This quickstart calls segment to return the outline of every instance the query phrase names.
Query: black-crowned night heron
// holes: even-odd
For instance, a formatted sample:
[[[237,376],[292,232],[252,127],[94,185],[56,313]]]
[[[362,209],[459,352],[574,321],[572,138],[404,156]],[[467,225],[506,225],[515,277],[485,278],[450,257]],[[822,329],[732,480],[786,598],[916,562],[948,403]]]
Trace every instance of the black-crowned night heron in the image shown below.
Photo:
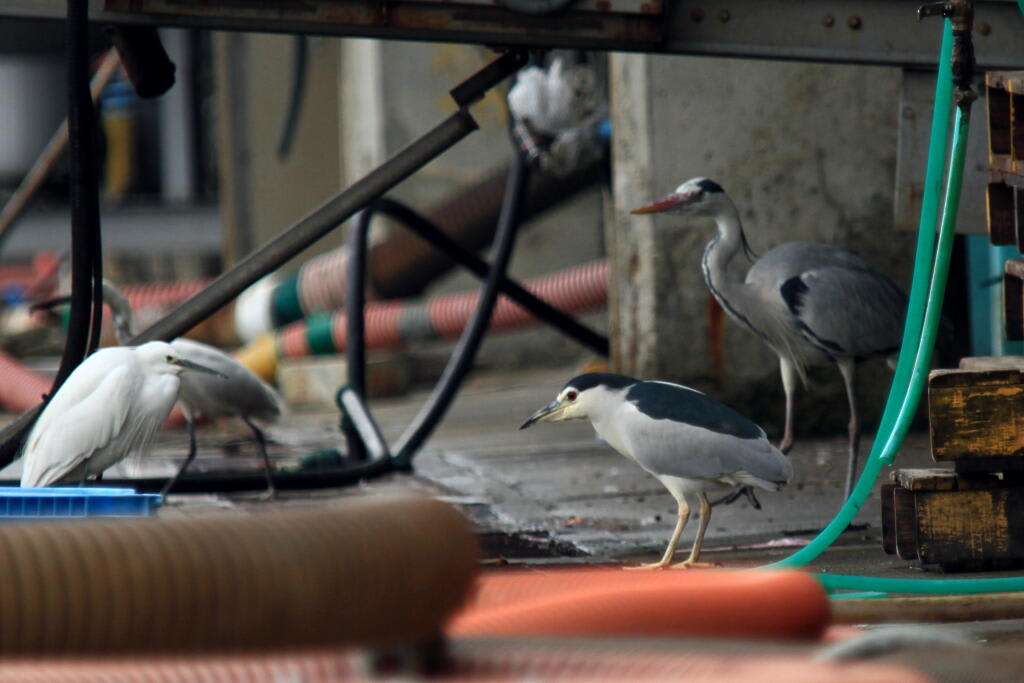
[[[660,481],[678,502],[678,520],[667,548],[660,561],[639,567],[647,569],[708,566],[697,561],[711,512],[707,492],[742,486],[752,486],[773,491],[779,490],[792,476],[792,466],[783,454],[770,444],[761,428],[735,411],[696,390],[670,382],[646,381],[609,373],[589,373],[571,379],[553,401],[530,416],[520,429],[536,423],[589,418],[597,434],[621,454],[633,460]],[[688,519],[692,500],[699,502],[700,513],[699,526],[690,555],[685,561],[671,566],[672,558]]]

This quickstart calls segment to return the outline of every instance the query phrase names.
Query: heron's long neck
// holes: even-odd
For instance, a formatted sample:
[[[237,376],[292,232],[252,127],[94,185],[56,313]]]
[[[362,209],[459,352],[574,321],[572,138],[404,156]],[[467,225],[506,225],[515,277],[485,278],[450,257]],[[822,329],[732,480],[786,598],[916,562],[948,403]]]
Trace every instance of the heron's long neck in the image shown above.
[[[702,262],[703,275],[709,288],[719,301],[728,309],[727,302],[741,303],[747,294],[744,279],[748,267],[743,257],[737,258],[743,250],[743,246],[745,239],[736,207],[729,206],[716,215],[717,232],[715,236],[707,245],[704,252]]]

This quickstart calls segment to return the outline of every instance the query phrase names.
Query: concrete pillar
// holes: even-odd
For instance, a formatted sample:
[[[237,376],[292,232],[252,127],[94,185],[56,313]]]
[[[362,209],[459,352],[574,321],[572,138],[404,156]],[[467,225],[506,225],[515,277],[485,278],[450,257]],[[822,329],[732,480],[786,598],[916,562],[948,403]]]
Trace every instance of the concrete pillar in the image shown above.
[[[614,210],[608,236],[613,267],[611,320],[615,367],[633,375],[680,380],[706,386],[739,406],[761,411],[767,396],[781,395],[776,358],[756,337],[726,319],[723,340],[716,342],[709,324],[709,296],[700,271],[700,254],[715,230],[711,220],[664,216],[631,216],[629,210],[666,194],[687,178],[703,175],[717,180],[736,202],[754,251],[761,253],[784,241],[814,240],[848,247],[903,284],[908,280],[914,237],[892,229],[900,75],[897,69],[615,53],[611,60],[614,180]],[[882,398],[888,371],[867,371],[863,395]],[[823,372],[825,388],[812,394],[813,402],[840,391],[837,371]],[[845,402],[832,400],[840,417],[845,421]],[[712,362],[717,352],[721,360],[719,373]]]

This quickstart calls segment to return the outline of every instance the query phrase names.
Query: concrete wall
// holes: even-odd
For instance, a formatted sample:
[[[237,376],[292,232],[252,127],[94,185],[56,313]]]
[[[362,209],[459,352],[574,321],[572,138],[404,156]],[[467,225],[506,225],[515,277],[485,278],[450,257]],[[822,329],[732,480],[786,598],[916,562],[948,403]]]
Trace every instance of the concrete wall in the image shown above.
[[[754,251],[761,253],[786,240],[816,240],[848,247],[903,284],[908,280],[913,248],[912,235],[892,231],[900,73],[896,69],[720,59],[615,54],[611,62],[615,216],[608,227],[614,274],[612,317],[615,363],[622,371],[640,376],[681,380],[704,386],[769,425],[781,424],[781,389],[775,356],[752,335],[726,319],[721,374],[713,372],[708,320],[709,296],[699,266],[703,248],[714,232],[713,221],[669,216],[632,216],[628,211],[663,195],[691,176],[708,176],[719,182],[736,202]],[[798,429],[817,423],[833,428],[846,423],[846,411],[836,370],[814,374],[822,383],[811,395],[804,391],[798,410]],[[877,412],[889,375],[885,369],[867,367],[862,374],[862,402],[868,414]]]

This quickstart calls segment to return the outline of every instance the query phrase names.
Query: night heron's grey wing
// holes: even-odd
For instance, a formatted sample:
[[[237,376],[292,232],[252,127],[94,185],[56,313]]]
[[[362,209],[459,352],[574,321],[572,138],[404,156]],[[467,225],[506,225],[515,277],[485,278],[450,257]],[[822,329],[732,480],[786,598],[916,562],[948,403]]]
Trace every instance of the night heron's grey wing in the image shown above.
[[[873,269],[827,265],[808,270],[789,279],[781,285],[780,292],[790,311],[797,319],[806,338],[827,353],[835,357],[865,358],[894,353],[899,348],[907,297],[896,284]]]
[[[198,412],[210,417],[244,416],[266,421],[274,421],[285,412],[285,404],[278,392],[224,352],[214,347],[187,339],[175,339],[171,345],[185,358],[221,373],[226,377],[187,371],[182,373],[179,400],[193,412]]]
[[[628,391],[616,423],[624,426],[621,435],[638,463],[653,474],[685,478],[708,479],[744,472],[766,482],[782,483],[788,480],[792,472],[790,464],[767,440],[761,428],[732,409],[701,393],[683,386],[664,382],[640,382]]]

